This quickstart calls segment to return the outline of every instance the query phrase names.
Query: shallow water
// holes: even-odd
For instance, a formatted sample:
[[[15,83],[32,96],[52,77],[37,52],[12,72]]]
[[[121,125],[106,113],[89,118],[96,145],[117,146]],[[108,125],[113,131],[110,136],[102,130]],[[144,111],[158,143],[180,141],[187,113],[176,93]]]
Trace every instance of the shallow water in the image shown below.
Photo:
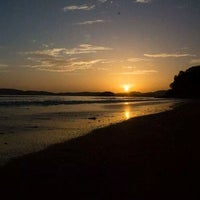
[[[171,109],[173,105],[180,102],[180,100],[158,99],[150,98],[106,97],[61,97],[39,96],[8,96],[0,97],[0,164],[3,164],[10,159],[16,157],[29,153],[41,150],[52,144],[63,142],[86,134],[92,130],[129,119],[133,117],[156,113]]]

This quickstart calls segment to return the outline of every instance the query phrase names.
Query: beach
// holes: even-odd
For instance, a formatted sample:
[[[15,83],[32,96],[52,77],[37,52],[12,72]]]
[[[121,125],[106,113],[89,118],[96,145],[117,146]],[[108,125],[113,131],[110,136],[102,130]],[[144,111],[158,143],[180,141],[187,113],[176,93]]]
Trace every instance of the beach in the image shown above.
[[[60,199],[62,195],[66,199],[119,199],[123,200],[130,199],[198,199],[198,175],[199,169],[198,165],[200,149],[199,144],[200,101],[194,101],[179,106],[172,110],[160,113],[137,117],[105,127],[97,129],[88,134],[63,143],[54,145],[42,151],[23,156],[13,160],[1,168],[0,172],[1,182],[0,186],[1,196],[20,198],[24,199],[47,198],[55,198]]]
[[[181,100],[159,98],[143,97],[111,97],[89,96],[44,96],[46,95],[35,96],[28,95],[26,96],[0,96],[0,165],[4,165],[8,161],[13,158],[42,150],[50,146],[58,143],[62,143],[67,141],[87,134],[93,130],[124,121],[133,117],[156,113],[172,109],[174,105],[179,104]]]
[[[41,200],[152,200],[200,200],[199,178],[200,164],[200,51],[200,0],[62,0],[0,0],[0,7],[0,121],[0,199],[5,200]]]

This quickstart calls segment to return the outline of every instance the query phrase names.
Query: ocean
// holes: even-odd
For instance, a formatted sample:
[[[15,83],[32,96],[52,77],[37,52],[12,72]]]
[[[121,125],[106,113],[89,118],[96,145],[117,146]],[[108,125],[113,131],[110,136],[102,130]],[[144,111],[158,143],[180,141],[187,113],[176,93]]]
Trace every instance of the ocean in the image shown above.
[[[124,121],[134,117],[157,113],[172,109],[174,105],[181,102],[181,100],[146,97],[98,97],[93,96],[88,97],[78,96],[0,96],[0,165],[4,164],[11,159],[17,157],[44,149],[53,144],[64,142],[73,138],[79,137],[89,133],[93,130],[99,128]]]

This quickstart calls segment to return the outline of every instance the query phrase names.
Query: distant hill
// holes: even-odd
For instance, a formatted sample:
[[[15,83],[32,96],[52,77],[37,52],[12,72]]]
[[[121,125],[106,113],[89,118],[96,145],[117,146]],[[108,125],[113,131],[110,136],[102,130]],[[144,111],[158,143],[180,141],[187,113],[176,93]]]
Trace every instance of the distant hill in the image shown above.
[[[118,93],[115,95],[120,96],[126,96],[141,97],[164,97],[166,93],[167,90],[161,90],[157,91],[149,92],[144,93],[136,91],[135,91],[128,93]]]
[[[178,75],[175,75],[174,80],[170,85],[171,89],[167,91],[166,96],[169,97],[188,98],[200,98],[200,66],[194,66],[192,67],[191,67],[185,71],[180,71]]]
[[[62,93],[56,93],[53,95],[57,95],[70,96],[99,96],[100,94],[100,92],[66,92]]]
[[[112,92],[107,91],[105,92],[100,93],[100,96],[114,96],[116,95]]]
[[[61,93],[57,93],[42,91],[26,91],[14,89],[6,89],[2,88],[4,89],[0,89],[0,95],[51,95],[58,96],[56,95],[71,96],[115,96],[115,94],[111,92],[108,91],[104,92],[69,92]]]
[[[134,94],[135,93],[131,94],[134,96],[149,97],[163,97],[165,95],[166,91],[167,90],[160,90],[158,91],[150,92]]]
[[[107,91],[105,92],[71,92],[59,93],[55,93],[55,95],[59,95],[70,96],[115,96],[115,94],[111,92]]]
[[[54,95],[54,93],[43,91],[26,91],[14,89],[0,89],[0,95]]]
[[[139,92],[121,93],[114,93],[109,91],[101,92],[71,92],[57,93],[42,91],[28,91],[13,89],[0,89],[0,95],[51,95],[58,96],[56,95],[69,96],[126,96],[143,97],[162,97],[165,95],[166,91],[167,90],[162,90],[153,92],[143,93]]]

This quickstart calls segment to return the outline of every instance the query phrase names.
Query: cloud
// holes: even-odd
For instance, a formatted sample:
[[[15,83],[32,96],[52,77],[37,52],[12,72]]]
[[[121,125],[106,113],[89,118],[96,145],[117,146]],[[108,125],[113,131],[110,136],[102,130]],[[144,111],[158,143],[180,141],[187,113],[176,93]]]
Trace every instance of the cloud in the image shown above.
[[[89,69],[97,64],[101,64],[104,60],[105,59],[84,60],[79,60],[75,58],[69,59],[63,59],[65,58],[57,59],[58,58],[51,59],[45,58],[39,59],[29,58],[29,60],[32,60],[35,64],[28,66],[30,67],[39,70],[43,71],[56,72],[73,72],[79,70],[85,70]]]
[[[5,64],[1,64],[0,62],[0,68],[4,68],[9,66]]]
[[[102,3],[105,3],[109,0],[97,0]]]
[[[45,57],[49,56],[50,57],[59,57],[62,53],[63,52],[67,49],[63,48],[53,48],[51,49],[39,50],[35,51],[25,52],[22,54],[29,55],[38,56],[43,57],[41,56]]]
[[[126,60],[129,62],[136,62],[145,61],[149,61],[149,59],[145,58],[130,58]]]
[[[114,74],[116,75],[141,75],[153,73],[158,73],[158,71],[154,70],[134,70],[136,71],[124,72]]]
[[[5,64],[1,64],[0,62],[0,72],[8,72],[9,71],[8,68],[9,66]]]
[[[162,53],[160,54],[144,54],[145,57],[156,58],[169,58],[169,57],[173,58],[188,57],[193,57],[197,55],[187,54],[177,54],[179,53],[172,54]]]
[[[150,3],[152,1],[150,0],[135,0],[135,3]]]
[[[200,58],[196,58],[198,59],[192,59],[190,62],[190,64],[200,64]]]
[[[87,44],[81,44],[77,47],[69,49],[65,48],[58,48],[46,49],[28,52],[25,52],[22,54],[27,55],[27,59],[30,61],[29,67],[39,70],[57,72],[70,72],[80,70],[90,69],[92,67],[98,64],[103,64],[108,61],[105,59],[81,59],[79,55],[84,54],[96,53],[102,51],[112,50],[111,48],[102,46],[98,46]],[[71,56],[77,56],[72,58],[71,57]]]
[[[50,46],[47,44],[42,44],[43,47],[48,48]]]
[[[85,10],[88,11],[94,9],[95,7],[95,5],[90,5],[90,6],[85,4],[83,5],[73,5],[64,7],[63,9],[65,12],[68,11]]]
[[[105,60],[103,59],[96,59],[96,60],[82,61],[76,61],[72,62],[72,64],[70,65],[75,66],[89,66],[99,63],[101,63]]]
[[[48,56],[58,57],[66,55],[70,56],[75,55],[83,54],[96,53],[100,51],[105,51],[112,50],[112,48],[108,47],[101,46],[97,46],[88,44],[81,44],[77,47],[69,49],[65,48],[56,48],[41,50],[29,52],[25,52],[25,54],[29,55],[33,55]]]
[[[98,67],[97,70],[100,71],[108,71],[110,69],[102,67]]]
[[[132,69],[130,70],[137,68],[133,66],[123,66],[123,69],[130,69],[128,70]]]
[[[102,20],[98,19],[100,20],[95,20],[87,21],[76,23],[78,25],[90,25],[100,23],[104,23],[108,21]]]

